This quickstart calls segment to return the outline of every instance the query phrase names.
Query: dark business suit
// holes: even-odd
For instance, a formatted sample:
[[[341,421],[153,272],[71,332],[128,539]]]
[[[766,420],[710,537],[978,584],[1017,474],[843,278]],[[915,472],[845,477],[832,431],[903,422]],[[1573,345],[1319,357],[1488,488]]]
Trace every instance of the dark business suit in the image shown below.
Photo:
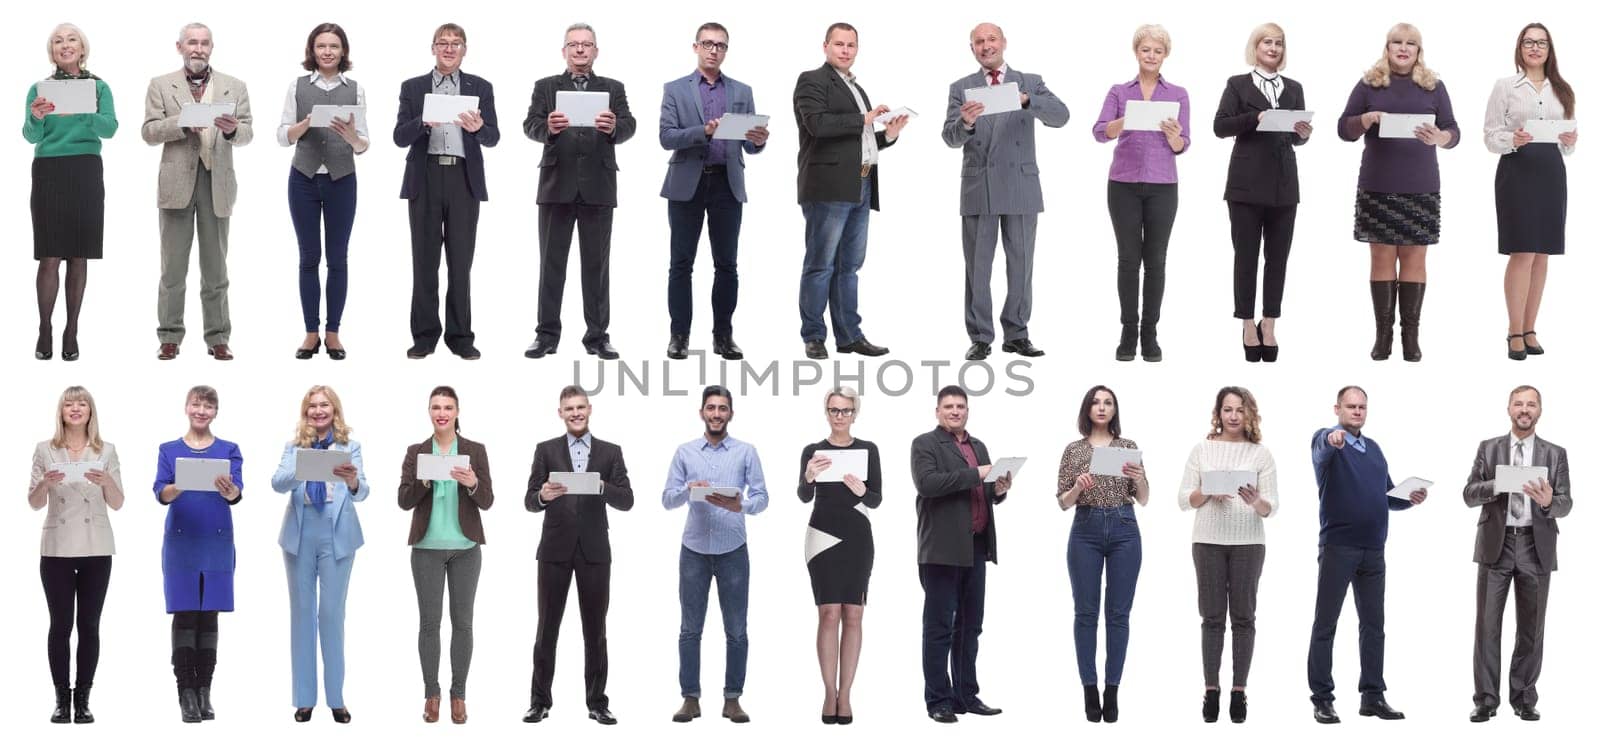
[[[1500,704],[1501,629],[1508,592],[1515,585],[1517,639],[1511,660],[1509,701],[1514,708],[1534,708],[1538,699],[1536,684],[1542,666],[1544,623],[1552,573],[1557,569],[1556,547],[1559,531],[1556,519],[1567,516],[1572,508],[1568,464],[1565,448],[1533,436],[1525,464],[1547,467],[1553,492],[1551,506],[1542,509],[1528,497],[1531,525],[1525,529],[1506,527],[1510,494],[1493,492],[1496,466],[1512,464],[1511,437],[1503,435],[1481,442],[1463,496],[1468,507],[1481,507],[1473,559],[1478,565],[1475,639],[1473,668],[1475,684],[1474,704],[1495,708]]]
[[[537,445],[524,504],[529,511],[544,513],[543,528],[536,556],[538,562],[537,585],[538,624],[535,644],[531,702],[534,707],[552,705],[551,683],[554,675],[558,637],[572,579],[576,575],[580,616],[584,635],[586,700],[589,710],[607,708],[606,686],[608,665],[605,625],[608,606],[611,557],[606,506],[625,511],[632,508],[634,499],[620,446],[592,437],[586,472],[599,473],[602,483],[601,495],[566,494],[546,504],[538,494],[552,472],[574,471],[566,434]]]
[[[1231,77],[1227,82],[1214,121],[1214,132],[1218,138],[1235,137],[1223,198],[1228,202],[1234,249],[1235,318],[1254,319],[1257,258],[1265,247],[1262,317],[1279,318],[1299,195],[1295,147],[1308,141],[1292,132],[1258,132],[1260,112],[1274,108],[1256,84],[1254,72]],[[1300,83],[1280,75],[1277,109],[1305,110],[1305,97]]]
[[[923,668],[926,706],[930,712],[945,705],[959,712],[977,700],[979,689],[976,673],[978,638],[982,631],[987,562],[997,563],[997,543],[993,507],[1005,497],[994,493],[994,483],[984,483],[977,468],[968,465],[954,436],[941,427],[917,437],[912,443],[912,473],[918,495],[916,500],[919,574],[925,594],[923,617]],[[982,533],[973,532],[972,489],[981,485],[984,494],[986,519]],[[968,435],[978,465],[990,464],[988,452],[982,441]]]
[[[617,164],[614,147],[632,137],[638,124],[629,109],[622,82],[589,74],[584,91],[609,93],[609,108],[616,117],[614,132],[608,135],[593,127],[569,127],[558,134],[551,134],[546,119],[555,108],[557,91],[580,91],[569,72],[536,81],[522,129],[529,138],[544,144],[537,192],[540,271],[536,341],[556,345],[561,335],[561,308],[568,258],[575,223],[579,240],[586,346],[609,342],[609,258],[613,210],[617,204]]]
[[[465,162],[446,166],[428,154],[431,129],[421,120],[426,95],[433,92],[432,72],[405,81],[401,88],[394,138],[396,146],[409,148],[400,197],[409,201],[409,219],[412,242],[413,278],[410,324],[414,345],[431,352],[440,337],[438,274],[442,243],[448,276],[443,333],[447,347],[456,352],[471,348],[474,340],[471,324],[470,273],[474,254],[480,202],[488,200],[481,148],[495,146],[500,138],[492,85],[482,78],[459,72],[460,95],[478,96],[483,125],[476,133],[461,130]]]

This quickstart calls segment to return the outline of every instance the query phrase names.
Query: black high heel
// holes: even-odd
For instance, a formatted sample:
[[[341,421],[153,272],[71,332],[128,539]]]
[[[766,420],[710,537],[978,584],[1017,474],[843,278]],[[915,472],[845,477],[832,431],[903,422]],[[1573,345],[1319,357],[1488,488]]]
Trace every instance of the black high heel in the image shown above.
[[[1261,328],[1261,324],[1258,321],[1257,326],[1258,338],[1261,342],[1261,358],[1263,362],[1276,362],[1278,358],[1279,346],[1275,345],[1266,345],[1264,341],[1264,335]]]
[[[1506,336],[1507,348],[1507,355],[1509,359],[1517,361],[1525,360],[1531,352],[1527,347],[1524,339],[1524,350],[1517,350],[1512,348],[1511,344],[1514,339],[1524,338],[1526,333],[1520,334],[1509,334]]]
[[[1258,335],[1258,344],[1252,345],[1246,342],[1242,344],[1244,353],[1244,357],[1247,362],[1260,362],[1262,359],[1262,350],[1263,346],[1259,344],[1260,336],[1260,328],[1258,323],[1256,327]]]
[[[1220,713],[1220,690],[1207,688],[1204,692],[1202,711],[1203,720],[1207,723],[1213,723],[1217,721]]]
[[[1088,721],[1097,723],[1102,721],[1103,715],[1103,710],[1101,705],[1099,692],[1096,685],[1083,685],[1084,693],[1085,714]]]
[[[312,348],[298,348],[295,353],[295,358],[301,360],[310,359],[319,352],[322,346],[320,338]]]
[[[62,341],[61,357],[63,361],[75,361],[79,359],[79,349],[77,341],[75,326],[69,324],[64,331]]]
[[[1527,355],[1541,355],[1545,353],[1544,347],[1534,344],[1527,344],[1525,339],[1525,347]],[[1523,333],[1523,337],[1537,335],[1536,331],[1532,330],[1528,330]]]
[[[53,355],[53,348],[52,331],[50,325],[44,324],[39,327],[39,333],[35,350],[35,358],[38,360],[49,360]]]

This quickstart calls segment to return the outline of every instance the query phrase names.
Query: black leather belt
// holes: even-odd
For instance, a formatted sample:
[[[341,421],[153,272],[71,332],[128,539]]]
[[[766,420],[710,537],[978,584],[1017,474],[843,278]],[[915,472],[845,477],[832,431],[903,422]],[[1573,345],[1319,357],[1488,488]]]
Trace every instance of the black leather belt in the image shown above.
[[[462,164],[465,158],[458,156],[431,154],[427,157],[429,162],[445,166],[453,166]]]
[[[1533,528],[1530,524],[1529,526],[1506,526],[1506,533],[1508,536],[1523,535],[1529,535],[1533,534]]]

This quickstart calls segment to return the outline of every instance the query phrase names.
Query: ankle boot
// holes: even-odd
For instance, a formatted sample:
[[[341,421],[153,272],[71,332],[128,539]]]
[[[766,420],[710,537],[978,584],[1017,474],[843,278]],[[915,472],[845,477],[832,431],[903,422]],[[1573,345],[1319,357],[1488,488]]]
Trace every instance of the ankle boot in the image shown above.
[[[1135,358],[1138,341],[1139,329],[1138,324],[1123,324],[1120,341],[1117,347],[1115,356],[1117,361],[1131,361]]]
[[[1102,706],[1103,714],[1103,718],[1106,723],[1115,723],[1118,719],[1119,715],[1118,700],[1118,685],[1112,685],[1108,684],[1105,688]]]
[[[1162,358],[1162,352],[1157,342],[1157,334],[1156,323],[1152,321],[1141,322],[1140,331],[1140,346],[1142,357],[1146,362],[1160,362]]]
[[[1426,283],[1400,282],[1398,286],[1398,306],[1401,323],[1401,330],[1403,357],[1406,362],[1418,362],[1423,358],[1419,343],[1419,334],[1420,316]]]
[[[82,724],[93,723],[95,720],[88,704],[91,685],[81,684],[72,692],[73,714],[74,723]]]
[[[1088,721],[1099,723],[1102,719],[1103,713],[1098,690],[1097,685],[1084,685],[1084,691],[1085,713]]]
[[[1237,690],[1232,690],[1230,696],[1230,701],[1229,710],[1230,720],[1234,723],[1244,723],[1247,715],[1247,700],[1243,691]]]
[[[1220,691],[1216,689],[1208,689],[1204,690],[1204,695],[1202,713],[1203,720],[1207,723],[1213,723],[1217,721],[1220,711]]]
[[[55,686],[56,704],[50,719],[52,723],[64,724],[70,722],[71,688],[64,686]]]
[[[1370,281],[1370,287],[1376,330],[1375,342],[1370,354],[1371,359],[1377,361],[1387,360],[1392,352],[1395,317],[1397,283],[1393,281]]]

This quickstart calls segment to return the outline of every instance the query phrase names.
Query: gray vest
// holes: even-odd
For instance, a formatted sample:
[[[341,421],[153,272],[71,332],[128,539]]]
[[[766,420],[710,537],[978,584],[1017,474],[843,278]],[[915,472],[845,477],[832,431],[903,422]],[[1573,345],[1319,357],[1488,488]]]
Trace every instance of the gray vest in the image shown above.
[[[309,178],[314,176],[320,167],[325,166],[332,179],[338,180],[355,172],[354,149],[330,127],[326,128],[310,128],[297,142],[292,164],[295,169]],[[296,86],[296,120],[306,119],[314,105],[343,105],[352,106],[357,104],[357,90],[355,81],[350,80],[330,91],[326,91],[313,84],[308,76],[299,77]]]

